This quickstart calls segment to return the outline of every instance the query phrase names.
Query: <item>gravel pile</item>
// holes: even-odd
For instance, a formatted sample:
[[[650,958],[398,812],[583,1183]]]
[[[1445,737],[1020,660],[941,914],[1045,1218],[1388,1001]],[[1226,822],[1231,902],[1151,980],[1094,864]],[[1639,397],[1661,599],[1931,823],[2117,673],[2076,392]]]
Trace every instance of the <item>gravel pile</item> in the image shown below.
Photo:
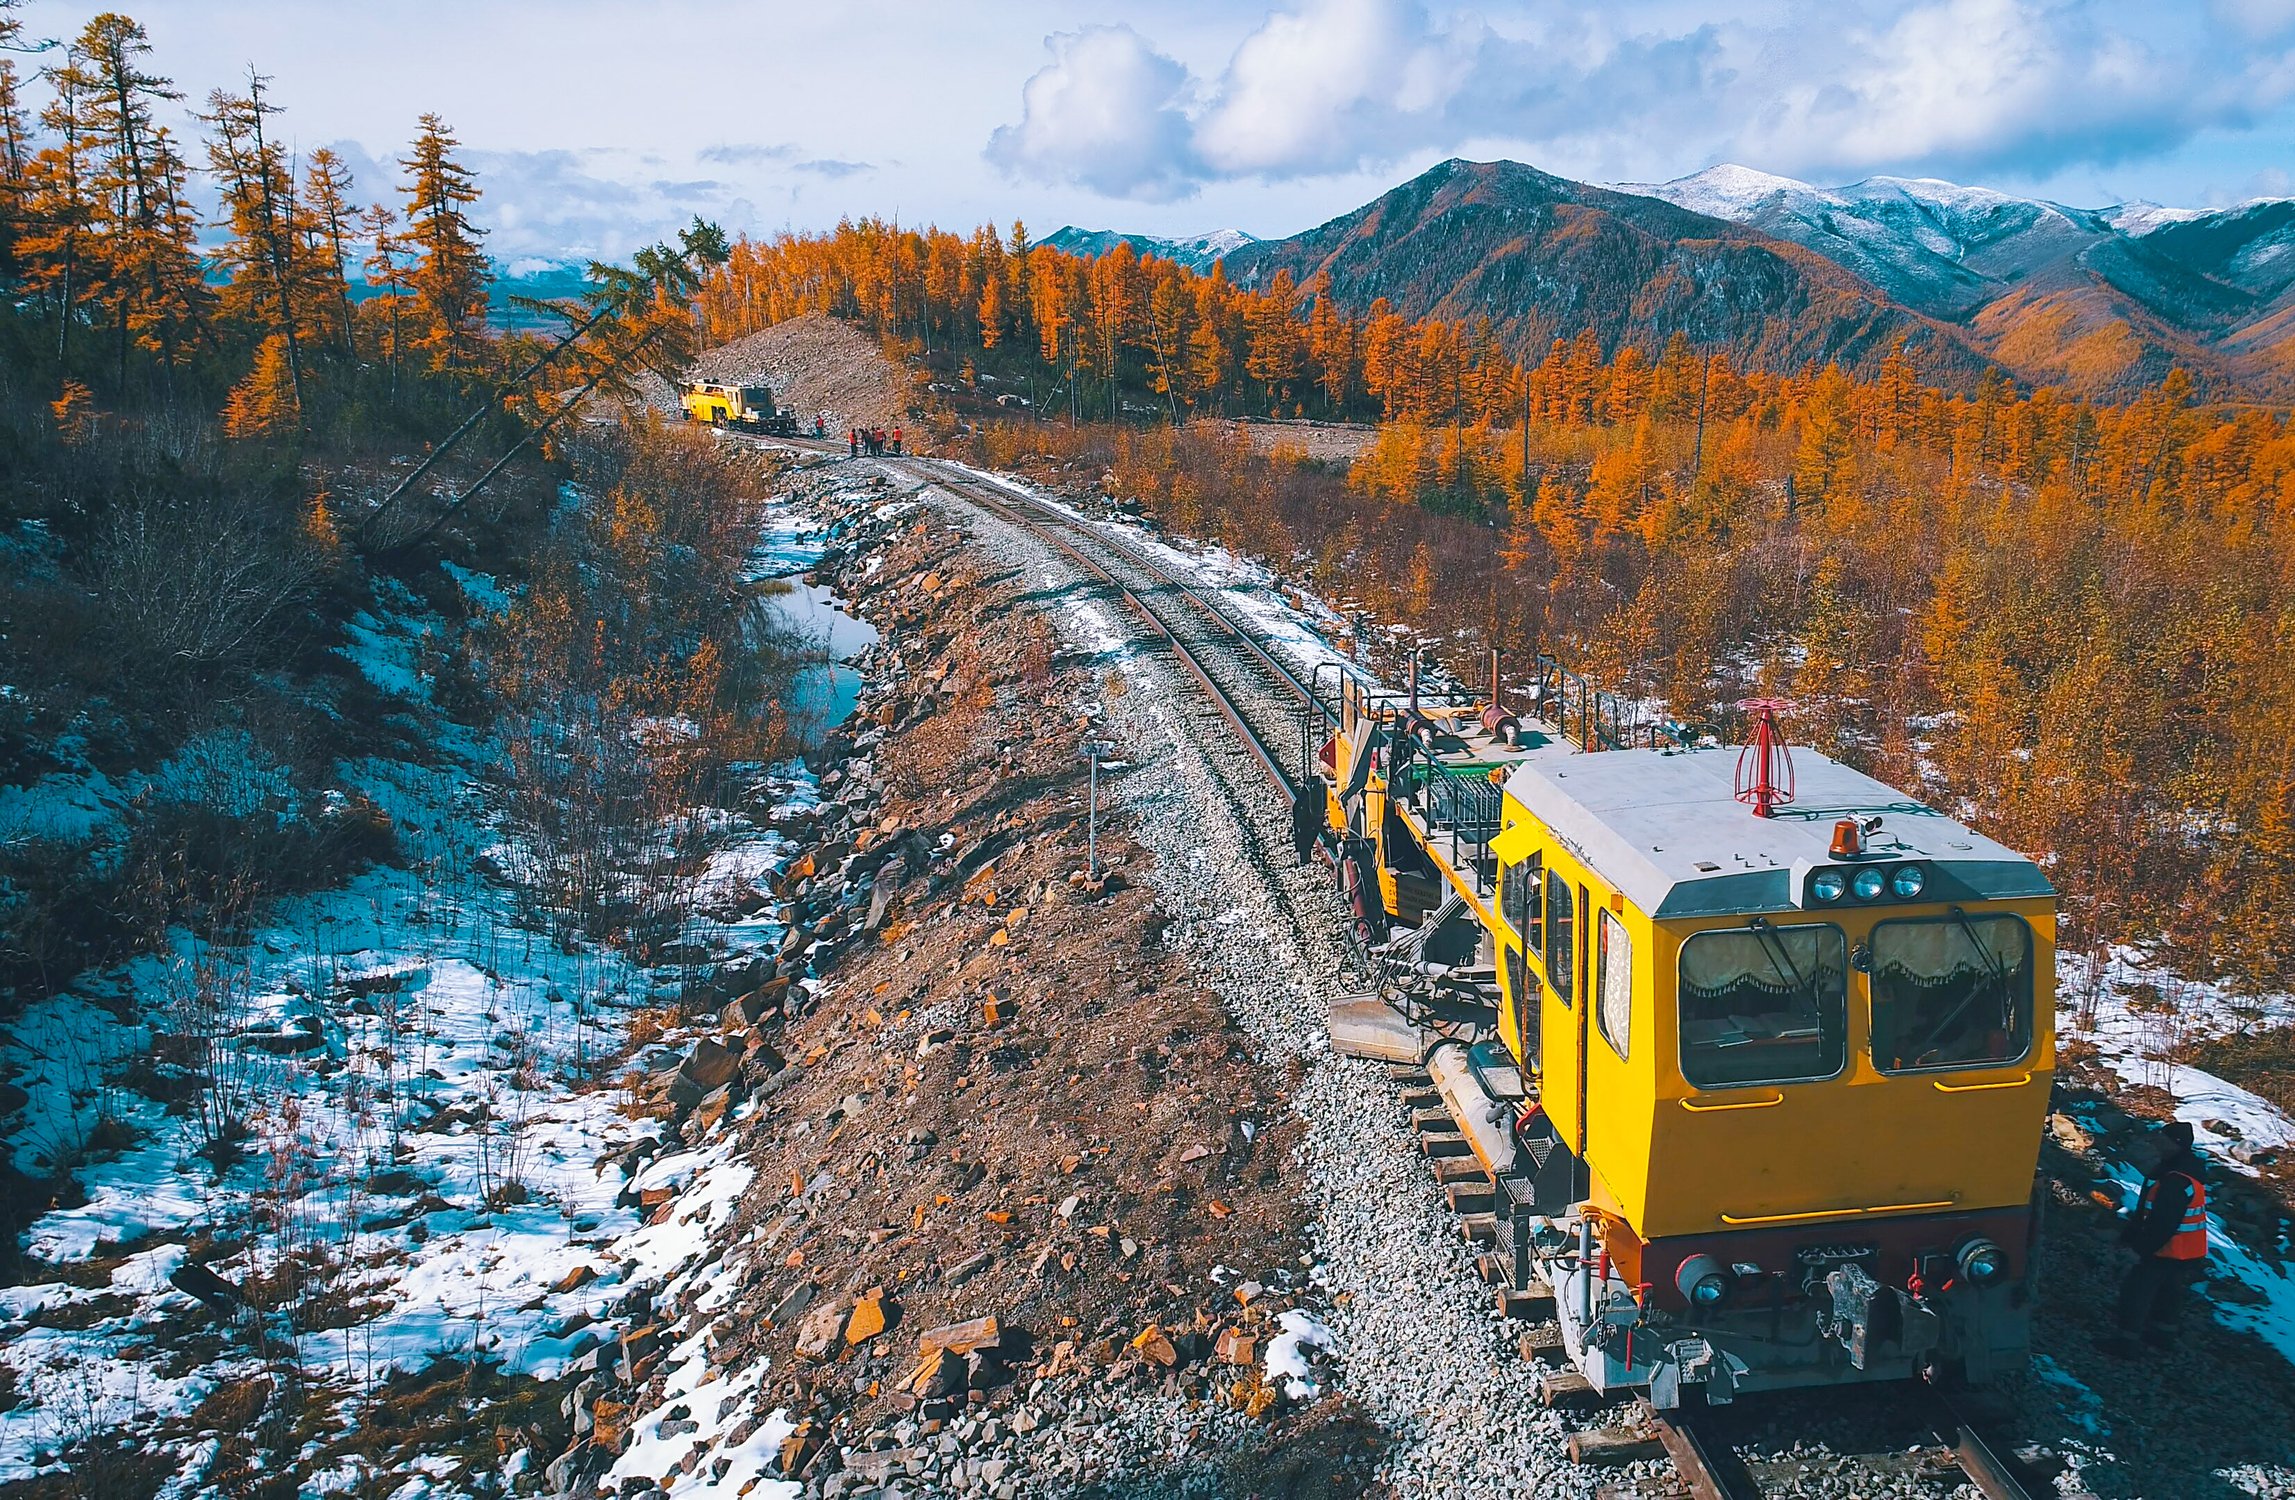
[[[837,437],[853,426],[915,427],[906,378],[864,334],[830,316],[815,314],[790,320],[701,353],[694,366],[695,375],[729,382],[763,384],[771,388],[776,404],[795,413],[807,431],[817,412]],[[669,383],[649,373],[638,378],[638,389],[647,407],[674,415],[680,408]]]

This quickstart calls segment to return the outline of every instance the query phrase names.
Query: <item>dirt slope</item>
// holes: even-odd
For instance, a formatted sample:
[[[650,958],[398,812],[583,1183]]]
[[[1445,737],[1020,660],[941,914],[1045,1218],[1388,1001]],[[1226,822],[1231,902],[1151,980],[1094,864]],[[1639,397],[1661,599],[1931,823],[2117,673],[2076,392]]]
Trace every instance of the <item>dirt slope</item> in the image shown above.
[[[791,410],[807,425],[818,413],[827,429],[840,434],[852,426],[916,427],[914,405],[906,378],[867,336],[835,318],[821,314],[808,314],[705,351],[694,364],[695,375],[738,383],[768,385],[777,404]],[[640,384],[647,406],[672,414],[677,410],[675,396],[666,382],[648,375]]]

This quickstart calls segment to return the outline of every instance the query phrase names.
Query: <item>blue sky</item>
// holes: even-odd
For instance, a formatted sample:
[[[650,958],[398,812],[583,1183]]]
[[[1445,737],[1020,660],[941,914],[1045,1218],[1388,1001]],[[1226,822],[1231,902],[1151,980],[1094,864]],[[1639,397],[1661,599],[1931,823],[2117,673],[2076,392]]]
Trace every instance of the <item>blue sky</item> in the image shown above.
[[[151,0],[126,6],[153,34],[156,65],[196,100],[255,66],[271,76],[296,144],[343,149],[374,197],[421,110],[445,114],[479,168],[498,256],[621,255],[697,213],[754,234],[871,213],[957,225],[1022,218],[1039,234],[1066,222],[1170,233],[1231,226],[1275,236],[1323,222],[1446,156],[1509,157],[1590,181],[1662,180],[1726,160],[1830,185],[1879,172],[1941,176],[2093,207],[2133,198],[2201,205],[2295,191],[2295,0],[1788,0],[1723,7],[1652,0],[1541,0],[1462,7],[1429,0],[1096,3],[1092,0],[864,0],[858,4],[601,0]],[[21,13],[34,34],[70,35],[96,7],[30,0]]]

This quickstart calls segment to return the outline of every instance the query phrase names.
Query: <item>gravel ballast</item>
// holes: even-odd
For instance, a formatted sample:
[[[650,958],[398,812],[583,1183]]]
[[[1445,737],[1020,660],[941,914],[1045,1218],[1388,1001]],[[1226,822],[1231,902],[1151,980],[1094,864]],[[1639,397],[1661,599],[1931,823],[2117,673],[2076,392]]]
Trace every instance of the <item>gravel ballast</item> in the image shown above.
[[[1119,667],[1132,689],[1109,700],[1109,724],[1140,764],[1116,782],[1118,803],[1136,816],[1135,837],[1157,857],[1149,880],[1174,922],[1166,935],[1257,1043],[1268,1066],[1297,1078],[1290,1103],[1308,1124],[1302,1155],[1316,1256],[1313,1275],[1328,1299],[1343,1388],[1391,1437],[1381,1474],[1399,1493],[1424,1496],[1592,1495],[1595,1477],[1567,1461],[1564,1420],[1535,1400],[1535,1368],[1518,1356],[1515,1326],[1497,1316],[1378,1066],[1334,1056],[1327,1042],[1327,1002],[1345,970],[1339,905],[1316,870],[1289,863],[1288,810],[1194,707],[1193,693],[1152,657],[1133,654]],[[967,518],[985,548],[1073,601],[1090,586],[1066,559],[1002,521],[931,490],[934,501]],[[1103,621],[1129,641],[1146,637],[1119,601],[1101,600],[1088,623],[1073,608],[1055,609],[1063,627],[1084,650],[1101,648]],[[1267,833],[1250,838],[1244,819]]]

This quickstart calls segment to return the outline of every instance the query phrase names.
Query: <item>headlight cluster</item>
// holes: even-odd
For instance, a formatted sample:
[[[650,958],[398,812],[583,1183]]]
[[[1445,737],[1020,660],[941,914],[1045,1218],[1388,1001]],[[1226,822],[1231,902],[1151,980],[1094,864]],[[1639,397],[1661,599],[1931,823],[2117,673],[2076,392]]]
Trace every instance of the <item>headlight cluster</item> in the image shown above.
[[[1909,901],[1919,898],[1926,889],[1926,873],[1918,864],[1902,864],[1893,867],[1867,866],[1850,871],[1830,867],[1814,872],[1809,881],[1809,893],[1818,902],[1828,904],[1838,903],[1852,893],[1858,901],[1869,902],[1880,899],[1885,892],[1895,899]]]

